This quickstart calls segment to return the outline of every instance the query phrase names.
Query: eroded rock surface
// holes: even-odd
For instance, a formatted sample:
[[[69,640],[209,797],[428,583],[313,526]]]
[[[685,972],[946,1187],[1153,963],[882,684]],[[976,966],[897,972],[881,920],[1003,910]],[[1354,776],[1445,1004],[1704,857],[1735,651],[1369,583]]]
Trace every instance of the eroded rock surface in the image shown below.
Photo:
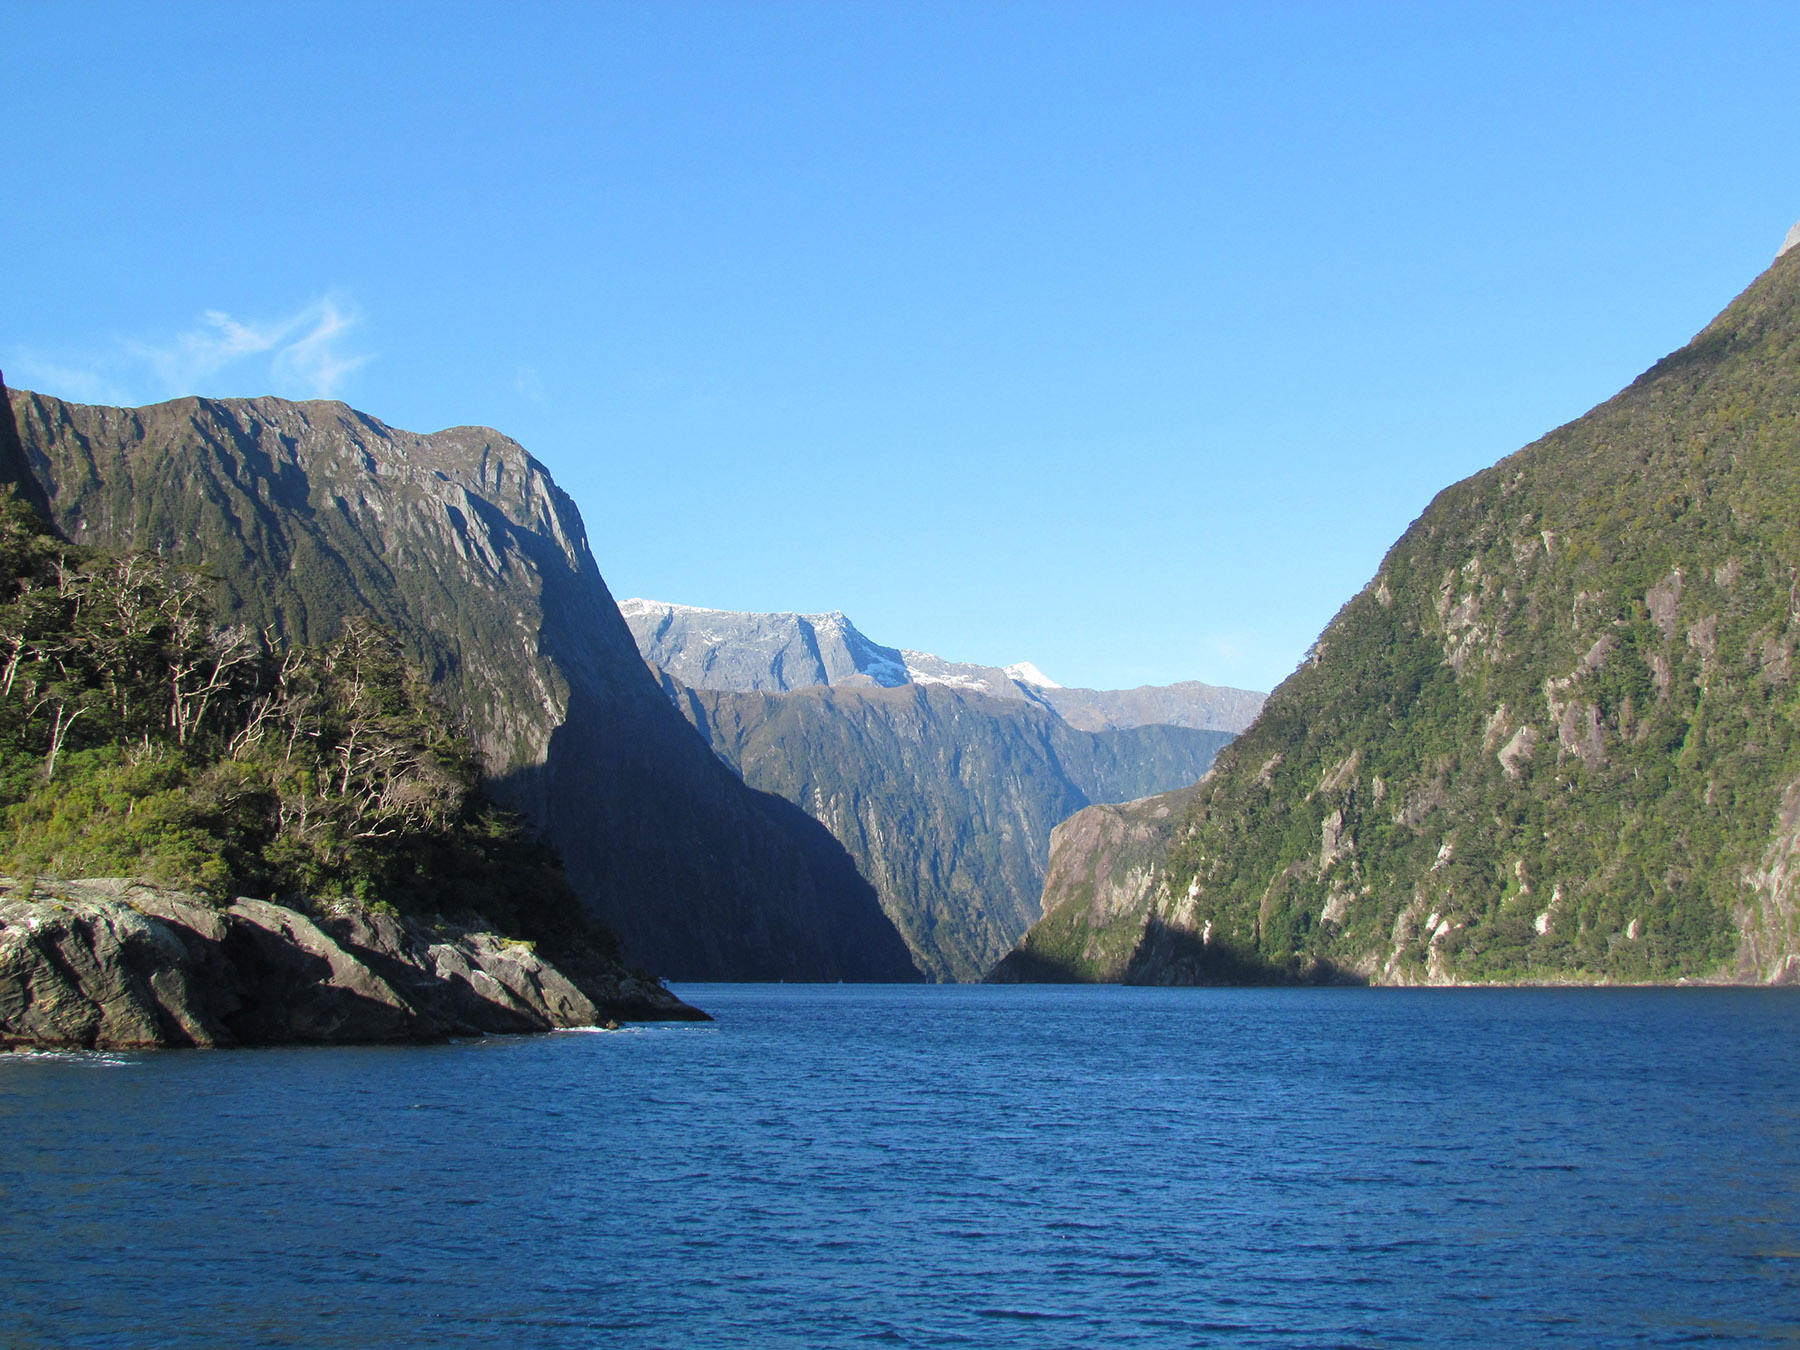
[[[124,880],[0,884],[0,1047],[136,1049],[155,1047],[430,1041],[455,1036],[536,1032],[623,1020],[704,1019],[660,985],[617,968],[569,976],[524,944],[490,933],[382,913],[347,900],[321,906],[316,914],[250,898],[220,908],[199,897]]]
[[[1200,789],[1196,786],[1125,803],[1089,806],[1060,823],[1053,832],[1042,902],[1043,917],[986,977],[992,983],[1116,982],[1121,980],[1145,930],[1163,881],[1163,862],[1169,843]]]

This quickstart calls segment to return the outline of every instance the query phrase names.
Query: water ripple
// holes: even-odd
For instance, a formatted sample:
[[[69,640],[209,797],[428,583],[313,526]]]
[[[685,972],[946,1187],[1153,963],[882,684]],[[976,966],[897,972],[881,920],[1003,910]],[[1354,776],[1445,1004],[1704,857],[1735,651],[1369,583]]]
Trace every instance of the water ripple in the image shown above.
[[[709,986],[685,991],[720,1019],[710,1025],[387,1049],[0,1057],[0,1343],[10,1345],[740,1347],[844,1345],[1063,1347],[1790,1344],[1800,1339],[1800,998],[1787,991],[1263,991]]]

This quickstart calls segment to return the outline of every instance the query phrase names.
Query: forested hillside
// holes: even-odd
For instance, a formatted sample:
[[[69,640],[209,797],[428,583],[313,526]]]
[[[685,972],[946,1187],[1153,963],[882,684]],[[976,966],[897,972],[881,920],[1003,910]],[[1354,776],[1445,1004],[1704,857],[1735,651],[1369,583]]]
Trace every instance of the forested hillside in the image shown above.
[[[1382,981],[1788,979],[1800,964],[1794,873],[1800,838],[1800,700],[1794,677],[1800,618],[1800,250],[1786,254],[1693,341],[1586,416],[1441,494],[1388,554],[1375,578],[1333,620],[1297,672],[1271,695],[1254,727],[1222,753],[1167,857],[1167,884],[1148,902],[1109,921],[1132,939],[1125,979],[1152,982],[1339,979]],[[1064,951],[1070,977],[1092,976],[1078,952]]]

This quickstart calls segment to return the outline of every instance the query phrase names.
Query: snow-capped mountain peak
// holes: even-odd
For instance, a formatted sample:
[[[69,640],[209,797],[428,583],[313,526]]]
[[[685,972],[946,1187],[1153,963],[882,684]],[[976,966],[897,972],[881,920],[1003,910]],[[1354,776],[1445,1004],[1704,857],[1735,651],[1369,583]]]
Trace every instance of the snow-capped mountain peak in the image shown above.
[[[1026,661],[1013,664],[1004,668],[1005,673],[1012,679],[1021,683],[1044,689],[1059,689],[1064,687],[1049,679],[1032,662]]]
[[[962,693],[1030,702],[1082,729],[1126,728],[1152,722],[1239,732],[1254,718],[1263,698],[1260,693],[1211,687],[1197,682],[1124,691],[1071,690],[1049,679],[1031,662],[1023,661],[1004,668],[947,660],[926,652],[885,646],[868,638],[839,610],[822,613],[724,611],[628,597],[618,607],[645,660],[677,681],[696,689],[778,692],[821,686],[939,686]]]

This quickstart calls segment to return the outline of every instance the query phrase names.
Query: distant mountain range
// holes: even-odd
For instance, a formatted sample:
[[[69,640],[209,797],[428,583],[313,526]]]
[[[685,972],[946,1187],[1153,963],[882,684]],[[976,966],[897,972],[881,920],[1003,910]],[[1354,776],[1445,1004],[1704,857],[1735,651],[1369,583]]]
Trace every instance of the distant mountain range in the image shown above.
[[[817,686],[893,688],[908,684],[928,685],[1038,704],[1079,729],[1094,731],[1157,724],[1233,732],[1241,731],[1253,721],[1266,695],[1259,692],[1188,682],[1123,690],[1064,689],[1027,661],[1001,667],[946,660],[928,653],[878,644],[867,637],[841,612],[808,615],[790,612],[743,613],[631,598],[618,606],[645,660],[690,688],[742,692],[784,692]]]
[[[1131,691],[1063,690],[1027,662],[1003,668],[957,662],[868,640],[843,614],[744,614],[632,599],[619,609],[675,704],[747,783],[797,804],[832,831],[872,882],[920,968],[933,980],[981,979],[1038,917],[1052,830],[1062,819],[1096,802],[1123,801],[1195,783],[1263,696],[1197,684]]]

